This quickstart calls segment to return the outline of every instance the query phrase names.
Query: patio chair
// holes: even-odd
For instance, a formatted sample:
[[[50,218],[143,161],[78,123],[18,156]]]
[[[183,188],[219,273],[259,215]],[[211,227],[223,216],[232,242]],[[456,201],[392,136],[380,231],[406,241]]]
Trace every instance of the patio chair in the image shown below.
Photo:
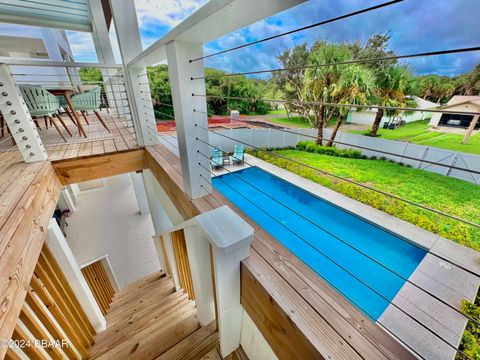
[[[101,102],[101,88],[102,87],[98,86],[93,89],[83,93],[72,96],[70,100],[73,106],[76,111],[80,111],[82,115],[83,115],[88,125],[88,120],[87,120],[84,112],[89,110],[93,110],[93,111],[100,122],[107,131],[110,132],[110,130],[107,126],[104,120],[99,113],[98,110],[100,110]]]
[[[60,106],[58,98],[46,90],[39,87],[33,87],[23,86],[19,88],[31,115],[36,118],[43,116],[45,120],[47,129],[48,127],[48,121],[52,124],[65,142],[67,141],[54,120],[52,116],[55,116],[60,122],[70,136],[72,136],[72,134],[61,117],[58,113]]]
[[[244,154],[245,150],[244,145],[240,144],[235,144],[234,149],[233,155],[231,156],[233,165],[243,165],[244,163]]]
[[[210,162],[213,169],[219,169],[223,168],[224,164],[223,152],[221,147],[214,147],[212,150],[212,156]]]

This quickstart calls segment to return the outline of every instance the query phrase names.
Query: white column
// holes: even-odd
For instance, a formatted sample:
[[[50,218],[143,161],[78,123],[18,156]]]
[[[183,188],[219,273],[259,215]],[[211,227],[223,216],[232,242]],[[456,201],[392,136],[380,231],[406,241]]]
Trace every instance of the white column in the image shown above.
[[[243,309],[240,302],[240,290],[241,286],[240,271],[240,263],[249,256],[250,244],[253,238],[254,229],[226,205],[195,217],[199,225],[212,244],[213,248],[214,270],[218,316],[221,356],[225,357],[238,348],[240,343]]]
[[[145,189],[143,178],[141,173],[131,172],[130,175],[131,180],[133,185],[137,200],[138,206],[139,206],[140,214],[149,214],[150,212]]]
[[[209,245],[209,241],[202,232],[201,228],[197,226],[185,227],[184,231],[191,272],[193,285],[196,299],[195,300],[197,307],[197,314],[200,325],[205,326],[215,320],[215,314],[213,290]]]
[[[124,78],[131,114],[137,137],[138,144],[142,146],[157,143],[156,127],[156,123],[153,111],[145,66],[126,65],[142,51],[142,47],[137,18],[135,5],[133,0],[110,0],[111,9],[116,31],[122,62],[124,65]]]
[[[173,41],[166,45],[167,60],[175,115],[178,144],[185,190],[193,198],[198,198],[204,196],[211,191],[209,168],[210,164],[208,158],[211,151],[208,145],[208,124],[206,99],[204,97],[192,96],[192,94],[205,95],[205,80],[192,80],[191,77],[204,77],[204,65],[202,60],[193,62],[188,60],[203,56],[203,49],[202,44]]]
[[[58,206],[61,211],[69,210],[72,213],[76,211],[76,208],[73,200],[69,193],[67,188],[65,188],[61,190],[60,196],[58,202]]]
[[[11,75],[8,66],[4,64],[0,64],[0,110],[22,156],[25,162],[30,162],[43,161],[47,160],[47,154],[36,128],[35,124],[32,119],[18,87],[14,79]]]
[[[80,193],[80,189],[78,185],[79,184],[72,184],[68,185],[70,188],[74,197],[75,203],[79,202],[78,201],[78,197]]]
[[[158,183],[156,185],[156,180],[153,175],[149,170],[144,170],[142,174],[145,186],[146,195],[154,228],[156,234],[160,234],[172,228],[173,224],[158,197],[155,187]],[[163,237],[167,255],[172,271],[171,275],[173,279],[176,291],[181,288],[173,250],[172,240],[168,234]],[[159,236],[155,235],[153,238],[161,267],[167,273],[163,251]]]
[[[85,279],[82,274],[79,266],[70,248],[55,219],[51,219],[49,224],[46,241],[52,253],[59,265],[61,269],[79,302],[97,333],[106,330],[106,321],[102,314],[100,309]]]

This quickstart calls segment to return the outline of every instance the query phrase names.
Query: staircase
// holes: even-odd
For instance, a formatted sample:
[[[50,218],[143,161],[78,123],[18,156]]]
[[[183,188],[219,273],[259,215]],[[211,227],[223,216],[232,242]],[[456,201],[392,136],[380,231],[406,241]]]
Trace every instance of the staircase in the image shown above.
[[[198,322],[195,305],[183,291],[175,291],[171,277],[164,274],[157,273],[139,280],[120,290],[115,296],[106,316],[107,324],[107,330],[96,335],[94,339],[95,343],[89,350],[90,359],[153,359],[172,360],[191,359],[212,358],[209,353],[218,347],[218,334],[213,323],[202,328]]]

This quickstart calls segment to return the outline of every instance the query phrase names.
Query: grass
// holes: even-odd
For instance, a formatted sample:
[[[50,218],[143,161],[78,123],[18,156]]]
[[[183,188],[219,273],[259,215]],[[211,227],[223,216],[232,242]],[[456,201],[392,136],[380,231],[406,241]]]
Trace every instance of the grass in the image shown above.
[[[291,117],[270,118],[269,117],[268,121],[279,124],[286,125],[294,127],[303,128],[311,128],[311,126],[309,122],[304,118],[299,116],[293,116]]]
[[[480,186],[460,180],[382,160],[366,160],[337,157],[295,150],[276,150],[279,154],[295,160],[332,173],[424,205],[475,223],[479,223],[480,215]],[[422,209],[379,193],[342,181],[321,173],[295,164],[287,160],[283,160],[265,151],[257,151],[256,156],[300,175],[345,195],[447,238],[474,249],[480,250],[480,230],[470,225]]]
[[[461,143],[464,135],[458,134],[453,134],[435,131],[429,131],[429,127],[428,125],[429,119],[425,120],[412,122],[394,130],[382,129],[379,131],[380,137],[385,139],[409,142],[421,145],[429,146],[468,153],[476,154],[480,154],[480,132],[470,138],[469,143],[465,145]],[[364,130],[351,130],[348,132],[359,134],[363,134]]]

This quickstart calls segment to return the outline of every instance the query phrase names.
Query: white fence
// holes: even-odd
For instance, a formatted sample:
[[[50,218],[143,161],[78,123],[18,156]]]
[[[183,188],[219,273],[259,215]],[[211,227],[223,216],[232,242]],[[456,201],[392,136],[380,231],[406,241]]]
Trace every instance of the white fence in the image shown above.
[[[335,144],[339,148],[347,148],[356,149],[368,156],[382,157],[407,164],[413,167],[460,179],[480,185],[480,175],[467,171],[452,169],[452,167],[463,168],[475,171],[480,171],[480,156],[403,142],[381,139],[339,131],[335,140],[346,144]],[[221,130],[210,134],[210,144],[217,146],[222,146],[224,151],[233,151],[234,144],[241,143],[249,144],[255,147],[283,147],[294,146],[300,141],[309,140],[314,141],[311,137],[317,134],[317,129],[288,129],[289,132],[269,128],[271,129],[237,129]],[[331,129],[324,129],[324,138],[330,137]],[[364,150],[357,147],[381,150],[392,154],[386,154],[373,150]],[[440,163],[448,166],[435,165],[428,162]],[[404,156],[418,160],[409,159],[401,156]]]

